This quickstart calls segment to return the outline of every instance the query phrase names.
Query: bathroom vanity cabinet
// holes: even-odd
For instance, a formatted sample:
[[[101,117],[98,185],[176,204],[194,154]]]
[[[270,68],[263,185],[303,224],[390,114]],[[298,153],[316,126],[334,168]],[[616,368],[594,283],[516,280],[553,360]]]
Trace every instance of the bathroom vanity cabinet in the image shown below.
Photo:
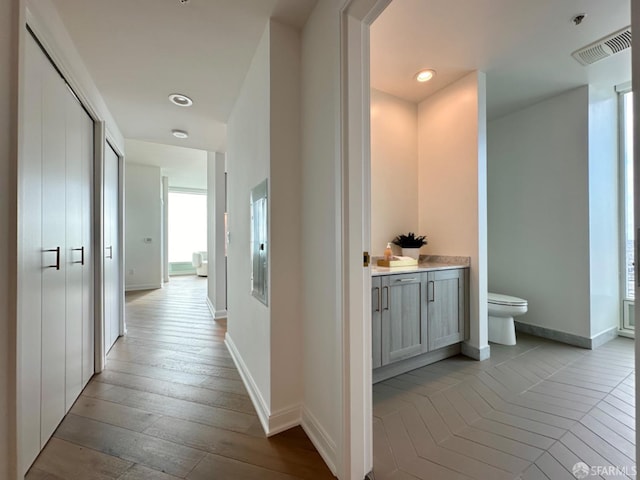
[[[468,328],[468,303],[467,298],[468,268],[430,268],[426,266],[411,272],[382,274],[374,271],[372,279],[372,343],[373,377],[374,383],[459,353],[460,343],[466,339]]]

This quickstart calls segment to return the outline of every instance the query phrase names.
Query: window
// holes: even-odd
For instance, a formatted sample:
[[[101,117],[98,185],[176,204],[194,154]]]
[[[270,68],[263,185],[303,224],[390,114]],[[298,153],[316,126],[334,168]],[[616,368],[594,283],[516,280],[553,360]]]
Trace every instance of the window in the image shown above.
[[[203,193],[197,193],[170,191],[168,207],[168,247],[169,263],[191,263],[193,253],[197,251],[207,251],[207,196]]]
[[[635,259],[634,236],[634,199],[633,176],[633,96],[632,92],[626,92],[621,95],[621,183],[622,199],[621,204],[623,225],[624,257],[622,261],[624,270],[623,287],[623,329],[634,329],[635,270],[634,263]]]

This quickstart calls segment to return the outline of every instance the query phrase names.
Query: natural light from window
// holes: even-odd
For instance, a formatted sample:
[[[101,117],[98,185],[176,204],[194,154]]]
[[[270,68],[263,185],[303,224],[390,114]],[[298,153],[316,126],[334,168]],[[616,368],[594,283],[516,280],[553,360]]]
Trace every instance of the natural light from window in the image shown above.
[[[206,194],[170,191],[168,207],[168,251],[170,263],[191,262],[193,253],[199,251],[207,251],[207,198]]]
[[[630,91],[622,94],[621,108],[622,107],[621,121],[622,137],[621,160],[620,164],[622,173],[621,178],[621,186],[623,197],[621,204],[623,221],[624,257],[622,261],[624,270],[622,306],[623,310],[621,332],[627,332],[635,330],[635,265],[634,218],[634,172],[633,165],[634,161],[633,146],[633,95]]]
[[[623,95],[623,103],[624,143],[624,204],[625,238],[625,266],[626,274],[625,297],[628,299],[634,299],[635,294],[634,281],[634,215],[633,189],[633,94],[630,92]]]

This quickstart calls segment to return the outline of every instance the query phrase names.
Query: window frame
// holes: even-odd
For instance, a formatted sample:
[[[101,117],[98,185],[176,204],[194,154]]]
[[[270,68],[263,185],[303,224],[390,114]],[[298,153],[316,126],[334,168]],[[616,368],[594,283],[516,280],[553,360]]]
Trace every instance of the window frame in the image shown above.
[[[635,294],[633,298],[628,296],[627,249],[627,232],[626,228],[627,218],[627,201],[626,154],[627,137],[625,125],[626,123],[625,116],[626,112],[625,103],[625,96],[632,92],[630,82],[616,87],[616,91],[618,95],[619,141],[619,220],[620,242],[620,268],[621,300],[622,313],[620,321],[620,327],[621,333],[627,333],[633,335],[635,331],[635,327],[631,323],[630,312],[635,309]],[[638,260],[635,258],[636,246],[635,243],[633,247],[634,257],[634,263]]]

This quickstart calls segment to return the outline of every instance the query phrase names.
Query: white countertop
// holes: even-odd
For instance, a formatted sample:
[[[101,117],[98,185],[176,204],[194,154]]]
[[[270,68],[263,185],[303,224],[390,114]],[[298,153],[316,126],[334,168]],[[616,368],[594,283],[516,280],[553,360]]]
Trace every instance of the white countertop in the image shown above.
[[[418,266],[383,267],[377,265],[377,258],[374,258],[371,267],[371,275],[374,276],[398,274],[426,272],[432,271],[454,269],[465,268],[469,268],[470,264],[470,257],[427,256],[421,256]]]

